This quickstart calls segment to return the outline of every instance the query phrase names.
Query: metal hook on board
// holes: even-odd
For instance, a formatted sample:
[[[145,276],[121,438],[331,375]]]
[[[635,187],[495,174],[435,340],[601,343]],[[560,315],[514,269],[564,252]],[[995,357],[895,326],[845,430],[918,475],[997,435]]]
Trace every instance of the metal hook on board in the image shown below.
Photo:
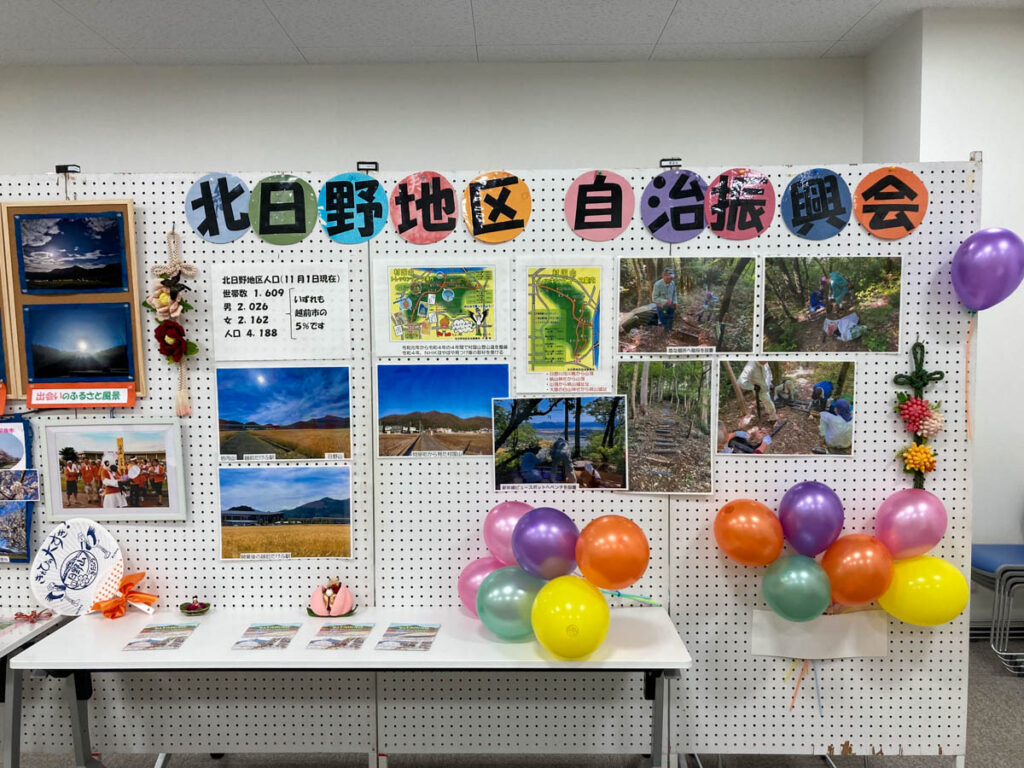
[[[70,200],[69,187],[69,175],[74,174],[81,173],[81,166],[77,164],[60,164],[55,167],[55,172],[63,177],[64,187],[64,195],[66,200]]]

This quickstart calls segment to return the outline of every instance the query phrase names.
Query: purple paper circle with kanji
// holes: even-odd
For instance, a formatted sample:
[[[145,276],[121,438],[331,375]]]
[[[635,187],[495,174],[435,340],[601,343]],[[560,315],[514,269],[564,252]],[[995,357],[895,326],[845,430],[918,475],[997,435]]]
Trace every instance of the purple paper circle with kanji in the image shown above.
[[[703,178],[693,171],[682,169],[670,169],[654,177],[645,188],[641,198],[640,212],[642,221],[654,237],[664,242],[676,244],[691,240],[703,231],[705,224],[705,201],[707,185]]]
[[[717,236],[730,240],[748,240],[761,235],[769,226],[775,214],[776,200],[774,188],[766,175],[753,169],[733,168],[720,174],[708,186],[705,203],[705,214],[708,228]]]

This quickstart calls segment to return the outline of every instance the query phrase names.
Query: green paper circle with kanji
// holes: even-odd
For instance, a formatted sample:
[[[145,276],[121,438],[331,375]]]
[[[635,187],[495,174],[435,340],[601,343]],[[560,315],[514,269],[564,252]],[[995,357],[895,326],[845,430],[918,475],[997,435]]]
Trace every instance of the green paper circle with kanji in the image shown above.
[[[345,244],[357,244],[366,242],[377,236],[386,224],[388,216],[388,196],[379,181],[364,173],[351,172],[337,175],[328,180],[321,188],[318,198],[318,216],[322,228],[333,241]]]
[[[253,189],[250,196],[249,217],[254,233],[263,240],[274,245],[293,245],[305,239],[315,227],[317,219],[317,204],[316,195],[309,183],[299,177],[283,174],[264,177]]]

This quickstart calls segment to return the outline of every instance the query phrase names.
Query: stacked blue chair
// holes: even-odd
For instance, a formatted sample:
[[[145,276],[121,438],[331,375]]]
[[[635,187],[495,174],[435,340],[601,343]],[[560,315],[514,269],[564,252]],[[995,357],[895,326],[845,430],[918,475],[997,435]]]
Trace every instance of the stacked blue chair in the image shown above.
[[[1024,676],[1024,652],[1011,652],[1009,648],[1011,636],[1012,616],[1014,593],[1018,587],[1024,586],[1024,545],[972,545],[972,580],[993,590],[995,594],[990,635],[990,643],[993,650],[999,657],[1008,671],[1019,676]]]

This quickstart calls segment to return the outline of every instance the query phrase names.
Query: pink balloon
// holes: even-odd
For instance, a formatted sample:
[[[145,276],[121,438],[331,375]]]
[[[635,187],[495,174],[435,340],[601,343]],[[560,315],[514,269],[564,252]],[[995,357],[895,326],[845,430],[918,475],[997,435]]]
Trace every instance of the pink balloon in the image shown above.
[[[944,535],[947,525],[947,513],[941,500],[927,490],[910,488],[898,491],[886,499],[878,509],[875,524],[876,536],[890,551],[894,559],[905,559],[927,553],[938,544]]]
[[[483,557],[470,562],[459,575],[457,584],[460,600],[465,608],[477,617],[476,603],[477,593],[482,582],[490,573],[504,566],[503,564],[493,557]]]
[[[516,501],[507,501],[498,504],[490,510],[485,519],[483,527],[483,535],[485,543],[491,554],[495,558],[503,565],[517,565],[512,546],[512,534],[520,518],[533,508],[530,504]]]

